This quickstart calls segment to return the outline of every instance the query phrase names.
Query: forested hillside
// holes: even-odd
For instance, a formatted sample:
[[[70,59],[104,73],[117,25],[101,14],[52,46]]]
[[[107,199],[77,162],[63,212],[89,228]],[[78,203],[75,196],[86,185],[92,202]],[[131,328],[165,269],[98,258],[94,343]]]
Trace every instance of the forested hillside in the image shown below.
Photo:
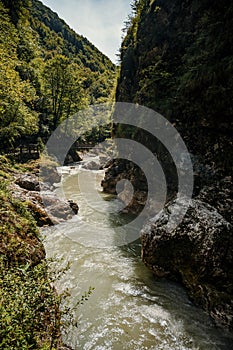
[[[0,133],[0,146],[3,150],[21,143],[29,142],[46,141],[51,132],[65,119],[89,104],[99,103],[108,101],[112,97],[115,78],[115,67],[110,60],[97,49],[85,38],[77,34],[62,20],[53,12],[39,1],[35,0],[30,1],[14,0],[1,0],[0,5]]]
[[[60,301],[65,296],[58,296],[54,288],[54,280],[58,277],[50,274],[45,257],[45,253],[38,227],[37,214],[31,208],[32,202],[27,195],[30,191],[41,201],[39,193],[30,188],[24,188],[20,193],[16,183],[18,177],[33,176],[38,185],[38,162],[20,165],[10,155],[16,147],[23,144],[27,146],[33,142],[42,147],[54,129],[64,120],[90,104],[96,104],[112,100],[114,93],[115,77],[116,69],[110,60],[100,52],[85,38],[77,34],[53,12],[37,0],[0,0],[0,301],[0,349],[67,349],[61,342],[61,313],[59,309]],[[60,212],[64,216],[64,211],[71,208],[67,202],[66,209],[63,207]],[[60,178],[55,170],[55,181]],[[45,220],[42,225],[49,224]],[[79,209],[76,204],[76,214]],[[45,210],[40,208],[40,213]]]

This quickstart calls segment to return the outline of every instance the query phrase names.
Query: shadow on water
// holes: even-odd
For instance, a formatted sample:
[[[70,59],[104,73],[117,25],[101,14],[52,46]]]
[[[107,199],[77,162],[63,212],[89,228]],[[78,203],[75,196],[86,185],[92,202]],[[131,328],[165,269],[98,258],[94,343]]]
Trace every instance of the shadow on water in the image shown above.
[[[129,254],[133,256],[136,264],[135,273],[137,277],[144,285],[145,292],[144,297],[151,299],[159,306],[171,313],[178,324],[181,323],[185,333],[191,336],[194,340],[195,346],[199,349],[217,349],[228,350],[233,349],[233,336],[228,332],[216,326],[208,314],[199,307],[194,305],[190,299],[184,287],[180,283],[164,279],[156,279],[151,272],[147,270],[140,258],[140,241],[131,244],[127,247],[123,247],[123,250],[126,257]]]

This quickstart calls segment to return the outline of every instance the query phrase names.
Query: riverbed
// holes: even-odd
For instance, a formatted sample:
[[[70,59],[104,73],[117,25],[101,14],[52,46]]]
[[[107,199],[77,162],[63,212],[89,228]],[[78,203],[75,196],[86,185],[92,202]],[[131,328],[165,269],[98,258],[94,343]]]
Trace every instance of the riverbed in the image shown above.
[[[47,257],[55,259],[52,265],[58,271],[69,263],[70,267],[57,284],[57,288],[60,292],[68,289],[71,295],[69,299],[70,307],[74,306],[88,288],[93,286],[94,290],[88,300],[78,307],[74,314],[75,324],[70,325],[64,337],[64,341],[75,350],[171,350],[228,350],[233,348],[233,340],[229,333],[216,327],[205,312],[192,304],[182,286],[166,280],[155,280],[152,274],[143,264],[140,257],[140,239],[126,245],[116,244],[119,231],[120,223],[130,219],[123,216],[111,216],[111,206],[116,206],[116,199],[101,193],[100,182],[104,175],[104,171],[87,170],[82,167],[85,162],[78,165],[59,169],[63,174],[62,187],[57,188],[57,193],[64,197],[74,200],[79,204],[80,209],[79,214],[68,221],[42,230]],[[96,184],[95,191],[88,191],[90,178],[95,173]],[[123,235],[129,225],[125,225],[119,232]],[[79,181],[80,175],[82,179],[81,191]],[[83,183],[86,179],[86,189]]]

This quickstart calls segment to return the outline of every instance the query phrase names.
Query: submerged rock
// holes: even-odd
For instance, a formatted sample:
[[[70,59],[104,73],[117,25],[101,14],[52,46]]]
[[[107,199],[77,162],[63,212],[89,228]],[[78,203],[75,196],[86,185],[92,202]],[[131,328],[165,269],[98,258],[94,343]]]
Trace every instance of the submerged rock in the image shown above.
[[[72,200],[68,200],[69,205],[70,207],[73,211],[75,215],[78,214],[79,208],[78,204],[76,203]]]
[[[164,209],[143,228],[141,233],[142,249],[142,258],[145,263],[153,272],[156,277],[168,277],[182,282],[187,287],[190,297],[199,305],[209,312],[211,316],[216,322],[233,329],[233,226],[228,222],[211,206],[199,200],[192,200],[185,217],[180,225],[174,230],[169,232],[166,228],[172,209],[178,204],[172,200]],[[180,206],[188,205],[185,199],[179,202]]]

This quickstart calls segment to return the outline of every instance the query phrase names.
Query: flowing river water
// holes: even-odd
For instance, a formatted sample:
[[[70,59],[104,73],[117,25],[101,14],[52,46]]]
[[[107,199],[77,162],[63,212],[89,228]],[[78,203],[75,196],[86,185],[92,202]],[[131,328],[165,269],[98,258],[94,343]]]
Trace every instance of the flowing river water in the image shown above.
[[[98,199],[92,198],[96,205],[92,206],[85,199],[78,187],[77,176],[82,173],[86,176],[88,189],[88,174],[93,171],[85,170],[80,166],[62,168],[64,180],[62,189],[58,188],[57,192],[61,192],[78,203],[80,208],[79,215],[64,223],[49,228],[43,229],[44,241],[47,257],[55,259],[53,263],[58,271],[70,262],[70,267],[57,284],[58,291],[62,291],[68,288],[71,294],[69,301],[74,306],[84,293],[90,286],[95,288],[88,301],[78,306],[75,316],[76,326],[72,324],[64,336],[65,342],[74,349],[87,350],[195,350],[228,350],[233,349],[233,339],[230,334],[220,329],[216,328],[206,313],[192,304],[185,291],[180,285],[164,280],[155,280],[152,274],[143,264],[140,258],[140,244],[139,240],[125,246],[109,245],[100,247],[99,242],[103,239],[105,234],[114,238],[116,234],[114,223],[107,212],[100,210],[106,205],[110,207],[116,203],[103,193]],[[104,171],[95,171],[99,185]],[[115,220],[122,220],[116,216]]]

